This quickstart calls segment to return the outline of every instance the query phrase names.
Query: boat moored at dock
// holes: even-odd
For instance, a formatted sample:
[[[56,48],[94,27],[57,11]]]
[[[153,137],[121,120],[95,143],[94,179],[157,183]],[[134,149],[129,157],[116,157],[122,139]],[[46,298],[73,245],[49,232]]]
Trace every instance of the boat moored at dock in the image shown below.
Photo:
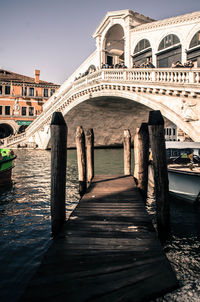
[[[170,193],[175,196],[179,198],[183,199],[192,203],[199,202],[200,202],[200,167],[194,167],[192,171],[188,166],[183,167],[185,166],[170,165],[168,168],[169,188]]]
[[[0,187],[10,184],[11,180],[12,170],[14,166],[14,160],[16,157],[16,156],[12,150],[8,148],[1,148],[0,151]]]
[[[168,167],[169,189],[170,193],[176,197],[190,202],[191,203],[200,202],[200,156],[199,158],[200,152],[200,143],[188,142],[166,142],[167,153],[168,161]]]

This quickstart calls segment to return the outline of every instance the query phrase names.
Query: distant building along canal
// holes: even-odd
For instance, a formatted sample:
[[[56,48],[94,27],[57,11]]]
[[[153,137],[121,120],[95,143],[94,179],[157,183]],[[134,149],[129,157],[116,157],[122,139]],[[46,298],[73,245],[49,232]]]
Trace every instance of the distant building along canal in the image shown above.
[[[24,132],[27,127],[40,115],[43,110],[43,104],[47,101],[50,96],[52,96],[59,87],[59,85],[53,83],[40,80],[40,70],[35,70],[35,78],[33,78],[6,70],[0,68],[0,138],[4,138],[14,134]]]

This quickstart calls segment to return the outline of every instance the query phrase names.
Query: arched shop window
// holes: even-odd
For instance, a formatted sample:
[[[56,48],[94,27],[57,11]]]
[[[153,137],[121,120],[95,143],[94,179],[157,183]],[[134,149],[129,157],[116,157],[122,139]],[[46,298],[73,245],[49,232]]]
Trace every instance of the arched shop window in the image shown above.
[[[11,135],[13,135],[14,132],[12,127],[9,125],[5,123],[1,123],[3,124],[0,124],[0,138],[5,138]]]
[[[163,68],[172,66],[172,63],[179,61],[181,62],[181,45],[180,40],[177,35],[171,34],[170,34],[165,37],[164,37],[160,43],[158,48],[157,59],[157,67]]]
[[[168,35],[164,38],[163,39],[160,43],[159,46],[158,51],[162,50],[166,48],[174,45],[180,43],[180,42],[179,38],[175,35],[173,34],[169,34],[171,35]]]
[[[147,39],[143,39],[139,41],[136,46],[134,52],[134,54],[140,52],[145,49],[149,48],[150,47],[150,43]]]
[[[28,126],[29,125],[21,125],[19,129],[18,128],[18,133],[22,133],[25,132],[25,131]]]
[[[137,44],[134,50],[133,59],[133,64],[136,64],[134,65],[139,66],[144,63],[152,60],[152,51],[150,43],[147,39],[141,39]]]
[[[189,60],[193,61],[195,67],[200,67],[200,29],[193,37],[189,45],[189,50],[187,52],[187,60]]]

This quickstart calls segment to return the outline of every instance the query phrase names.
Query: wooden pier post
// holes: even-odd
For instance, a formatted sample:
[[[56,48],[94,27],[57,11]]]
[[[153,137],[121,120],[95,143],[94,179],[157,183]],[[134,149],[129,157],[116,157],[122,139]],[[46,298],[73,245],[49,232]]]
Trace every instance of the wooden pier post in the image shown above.
[[[142,123],[136,137],[137,141],[136,146],[137,144],[137,184],[145,200],[146,200],[147,196],[148,180],[148,173],[149,153],[149,137],[148,124],[146,123]]]
[[[169,235],[170,231],[170,220],[169,197],[169,189],[168,176],[166,156],[165,142],[164,133],[164,120],[160,111],[150,111],[149,116],[149,123],[148,121],[149,126],[150,142],[152,153],[153,162],[154,178],[155,189],[156,209],[156,214],[157,226],[158,234],[161,239],[165,239]]]
[[[78,126],[76,132],[76,138],[77,156],[78,169],[79,177],[79,193],[81,197],[83,196],[87,188],[86,175],[86,161],[85,142],[85,135],[82,126]]]
[[[51,222],[52,236],[55,237],[60,230],[66,218],[65,209],[66,182],[66,172],[67,150],[67,126],[61,112],[54,112],[52,118],[50,129],[51,129]]]
[[[138,177],[139,169],[139,152],[138,143],[139,139],[138,141],[138,136],[139,128],[136,128],[136,132],[134,138],[134,178],[136,182],[136,184],[138,184],[138,180],[139,176]]]
[[[86,144],[87,162],[87,181],[90,183],[94,176],[94,134],[93,129],[88,129],[88,131],[86,133]]]
[[[124,145],[124,175],[131,175],[131,136],[130,131],[129,129],[125,129],[124,132],[123,147]]]

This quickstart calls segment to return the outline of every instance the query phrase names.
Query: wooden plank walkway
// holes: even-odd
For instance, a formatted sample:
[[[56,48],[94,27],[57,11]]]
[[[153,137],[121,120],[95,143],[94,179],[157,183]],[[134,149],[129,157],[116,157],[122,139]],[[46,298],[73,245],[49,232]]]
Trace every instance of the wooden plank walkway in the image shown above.
[[[48,250],[39,269],[31,281],[21,301],[43,301],[98,302],[121,302],[129,301],[134,302],[149,301],[178,287],[178,282],[157,238],[141,197],[131,176],[100,176],[95,178],[88,193],[86,193],[69,219],[65,224],[61,233]]]

